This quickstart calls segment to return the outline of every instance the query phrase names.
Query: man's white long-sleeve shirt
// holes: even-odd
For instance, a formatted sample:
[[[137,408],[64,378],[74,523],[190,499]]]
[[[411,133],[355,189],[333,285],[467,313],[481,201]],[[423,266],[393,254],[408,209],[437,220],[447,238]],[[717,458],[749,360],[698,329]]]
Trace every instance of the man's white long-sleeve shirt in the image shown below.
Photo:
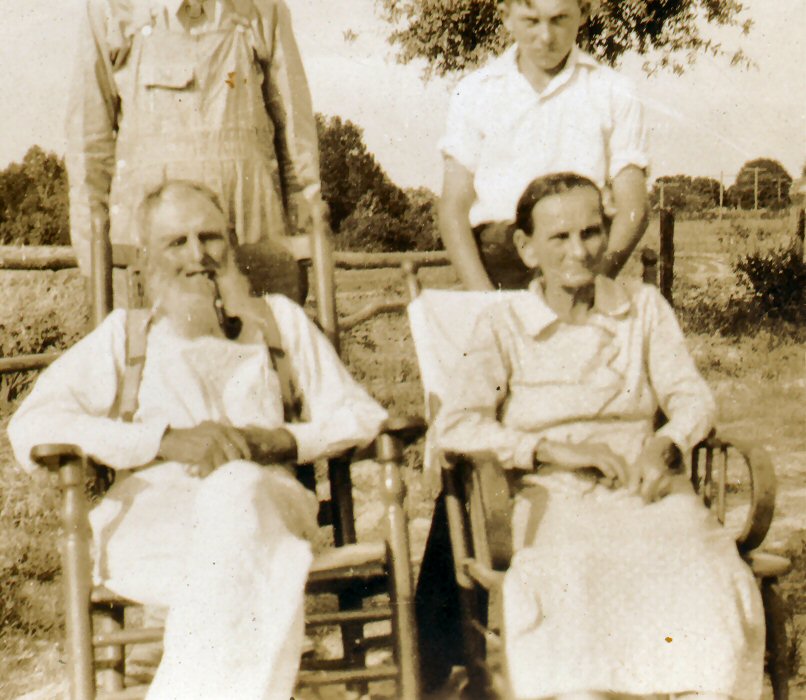
[[[305,421],[285,424],[279,381],[262,338],[251,344],[208,337],[191,340],[178,336],[167,319],[155,321],[149,329],[137,412],[132,423],[114,417],[126,358],[126,311],[116,310],[95,330],[62,355],[42,375],[9,424],[9,435],[17,460],[27,470],[35,468],[30,459],[30,449],[38,443],[73,443],[99,462],[122,471],[153,463],[166,427],[187,428],[211,419],[236,427],[285,428],[296,438],[299,462],[311,461],[373,440],[387,414],[348,373],[330,344],[296,304],[279,295],[265,298],[275,316],[305,409]]]

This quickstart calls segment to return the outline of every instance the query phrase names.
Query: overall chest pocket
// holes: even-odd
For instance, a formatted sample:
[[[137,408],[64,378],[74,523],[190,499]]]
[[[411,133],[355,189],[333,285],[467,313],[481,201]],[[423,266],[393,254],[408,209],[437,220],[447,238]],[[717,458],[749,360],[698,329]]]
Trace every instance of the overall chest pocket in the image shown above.
[[[143,65],[141,73],[143,86],[150,89],[159,88],[177,90],[181,90],[192,86],[195,81],[195,67],[190,63],[183,65],[163,65],[149,64]]]
[[[197,121],[198,105],[198,70],[196,64],[196,50],[192,42],[192,37],[185,37],[179,33],[157,30],[151,34],[138,37],[141,42],[135,87],[133,95],[134,103],[128,111],[139,131],[149,134],[179,134],[192,132]]]
[[[140,67],[140,84],[147,89],[157,89],[182,90],[190,87],[196,82],[196,48],[191,37],[187,37],[180,33],[159,31],[143,37]]]

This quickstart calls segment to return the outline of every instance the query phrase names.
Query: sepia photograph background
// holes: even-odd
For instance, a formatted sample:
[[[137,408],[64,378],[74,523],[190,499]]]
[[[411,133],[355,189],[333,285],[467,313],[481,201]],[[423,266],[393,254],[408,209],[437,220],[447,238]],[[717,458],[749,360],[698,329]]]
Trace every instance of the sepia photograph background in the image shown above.
[[[793,558],[793,571],[783,579],[791,630],[792,698],[806,698],[806,383],[806,266],[803,261],[802,216],[806,190],[806,4],[803,0],[745,0],[737,26],[703,26],[702,34],[720,48],[719,55],[700,53],[680,70],[648,66],[660,57],[626,53],[617,67],[637,83],[651,137],[650,199],[654,212],[642,246],[659,249],[659,209],[674,211],[674,303],[692,353],[718,399],[720,427],[759,442],[771,453],[778,477],[776,516],[764,547]],[[325,192],[352,167],[358,173],[346,214],[334,232],[337,250],[373,252],[440,250],[434,206],[441,187],[442,159],[438,147],[452,90],[462,74],[430,75],[425,61],[398,62],[399,48],[388,40],[393,29],[374,0],[288,0],[320,127]],[[0,0],[0,255],[10,246],[68,245],[64,123],[78,24],[86,0]],[[64,684],[56,485],[46,474],[27,476],[16,470],[5,435],[7,420],[36,377],[35,372],[0,373],[0,700],[58,698]],[[0,359],[67,348],[86,331],[89,313],[77,270],[36,271],[0,269]],[[404,313],[375,317],[346,333],[342,353],[354,375],[386,406],[403,415],[423,412],[422,388]],[[339,314],[346,317],[374,299],[405,300],[404,278],[386,270],[340,271],[337,277]],[[410,453],[408,508],[415,563],[421,555],[431,516],[431,501],[421,481],[421,451]],[[367,498],[359,501],[359,531],[371,535],[383,516],[366,477]],[[423,271],[423,284],[451,288],[458,284],[449,267]],[[372,189],[382,210],[361,203],[362,193]],[[624,275],[640,275],[638,260],[632,259]],[[398,209],[382,209],[392,199]]]

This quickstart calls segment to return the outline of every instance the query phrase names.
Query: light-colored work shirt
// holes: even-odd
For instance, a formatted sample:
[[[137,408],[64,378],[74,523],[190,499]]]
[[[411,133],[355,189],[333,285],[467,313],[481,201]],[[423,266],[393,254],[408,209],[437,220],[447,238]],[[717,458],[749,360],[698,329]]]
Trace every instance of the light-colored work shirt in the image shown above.
[[[517,68],[517,47],[513,46],[489,64],[460,81],[451,100],[444,137],[439,144],[443,154],[451,157],[474,175],[475,200],[470,211],[470,226],[489,222],[514,220],[517,201],[529,183],[538,176],[570,170],[587,177],[604,189],[629,164],[645,170],[649,165],[648,146],[642,106],[629,80],[575,47],[563,68],[539,94]]]
[[[182,463],[157,461],[156,457],[165,427],[188,428],[209,420],[237,427],[285,428],[295,436],[300,462],[321,458],[373,440],[387,414],[351,377],[329,343],[296,305],[280,295],[265,298],[275,317],[303,407],[303,421],[285,424],[280,384],[261,333],[246,323],[238,342],[214,337],[187,339],[177,333],[168,319],[155,320],[149,329],[137,411],[131,423],[115,418],[126,355],[126,311],[118,310],[46,369],[9,423],[8,434],[19,464],[31,471],[30,448],[39,443],[73,443],[96,460],[117,469],[115,482],[90,515],[94,544],[95,580],[122,596],[145,604],[168,606],[163,657],[147,698],[151,700],[239,698],[245,700],[287,700],[293,692],[303,639],[304,585],[313,556],[309,540],[316,528],[316,498],[282,467],[239,460],[221,466],[204,479],[188,476]]]
[[[285,424],[279,381],[261,335],[250,336],[248,325],[242,334],[243,343],[208,336],[190,340],[178,335],[167,318],[153,322],[149,330],[137,411],[132,423],[117,419],[114,414],[125,363],[126,311],[117,309],[95,330],[59,357],[41,376],[10,422],[9,433],[18,461],[26,470],[35,468],[29,457],[31,447],[42,442],[76,444],[95,460],[118,470],[131,470],[154,462],[166,427],[189,428],[209,419],[237,427],[285,428],[295,436],[299,462],[308,462],[337,453],[350,445],[369,443],[375,436],[387,414],[350,375],[331,346],[298,306],[279,294],[266,297],[279,326],[282,342],[292,364],[295,384],[305,407],[304,421]]]
[[[205,0],[189,11],[180,0],[87,0],[87,9],[78,40],[77,55],[68,108],[66,160],[70,186],[71,239],[83,271],[89,273],[91,228],[109,226],[113,243],[138,243],[136,209],[145,194],[170,178],[204,183],[216,193],[240,243],[254,243],[267,237],[280,237],[307,227],[313,208],[321,205],[317,131],[306,77],[292,30],[289,11],[283,0]]]
[[[705,436],[713,423],[715,408],[711,393],[695,366],[671,308],[652,285],[624,285],[601,276],[597,280],[593,314],[585,324],[564,324],[544,301],[538,283],[532,284],[531,293],[487,307],[479,318],[468,347],[453,377],[453,391],[445,395],[437,426],[437,441],[442,449],[459,453],[496,456],[506,468],[533,469],[535,445],[543,438],[573,443],[601,441],[632,464],[647,438],[654,434],[653,421],[659,405],[669,420],[657,433],[670,438],[684,453]]]

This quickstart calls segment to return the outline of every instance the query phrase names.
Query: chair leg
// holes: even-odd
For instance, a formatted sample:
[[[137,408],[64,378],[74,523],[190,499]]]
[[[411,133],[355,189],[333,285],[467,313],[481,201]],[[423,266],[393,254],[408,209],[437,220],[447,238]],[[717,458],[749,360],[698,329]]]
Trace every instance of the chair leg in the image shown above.
[[[95,690],[91,637],[90,603],[91,569],[89,546],[90,533],[87,502],[84,492],[84,469],[82,463],[70,462],[60,466],[59,475],[63,492],[62,509],[62,519],[64,530],[62,553],[62,563],[65,593],[66,634],[71,700],[95,700]]]
[[[404,489],[400,472],[402,453],[399,441],[388,435],[383,435],[378,439],[377,459],[382,468],[382,493],[388,526],[388,548],[391,561],[390,574],[392,585],[392,605],[394,612],[395,655],[399,670],[399,682],[398,697],[402,700],[420,700],[420,683],[417,632],[415,621],[410,552],[406,515],[404,504]]]
[[[99,646],[95,653],[98,686],[102,691],[110,692],[122,690],[125,686],[125,670],[124,649],[122,645]],[[106,604],[93,607],[93,627],[95,634],[100,635],[118,632],[122,630],[124,625],[124,607],[112,604]]]
[[[355,522],[351,492],[351,486],[349,474],[349,460],[332,459],[328,464],[328,476],[331,487],[331,501],[334,507],[333,518],[333,526],[334,542],[337,547],[356,542]],[[366,653],[363,647],[364,637],[364,628],[362,623],[347,623],[340,626],[344,662],[348,668],[363,668],[366,663]],[[339,594],[338,598],[339,610],[343,611],[361,609],[364,597],[354,591],[347,591]],[[363,695],[368,691],[365,683],[349,684],[349,689]],[[315,479],[313,471],[304,475],[315,490]]]
[[[488,620],[487,609],[489,601],[489,596],[487,592],[477,588],[471,589],[460,589],[459,600],[462,611],[464,646],[466,660],[467,684],[462,694],[463,700],[492,700],[497,697],[493,687],[493,679],[490,672],[487,646],[485,637],[482,629],[487,627]]]
[[[363,623],[344,623],[340,627],[344,662],[348,668],[363,668],[366,664],[366,653],[363,647],[364,633]],[[354,591],[346,591],[338,595],[339,610],[343,611],[361,609],[363,601],[362,596]],[[367,693],[368,689],[365,683],[349,684],[348,688],[362,695]]]
[[[780,593],[777,578],[767,578],[762,581],[761,588],[765,614],[766,628],[766,638],[768,657],[768,670],[772,687],[774,700],[788,700],[789,693],[790,663],[790,645],[787,631],[788,613],[787,606]]]

